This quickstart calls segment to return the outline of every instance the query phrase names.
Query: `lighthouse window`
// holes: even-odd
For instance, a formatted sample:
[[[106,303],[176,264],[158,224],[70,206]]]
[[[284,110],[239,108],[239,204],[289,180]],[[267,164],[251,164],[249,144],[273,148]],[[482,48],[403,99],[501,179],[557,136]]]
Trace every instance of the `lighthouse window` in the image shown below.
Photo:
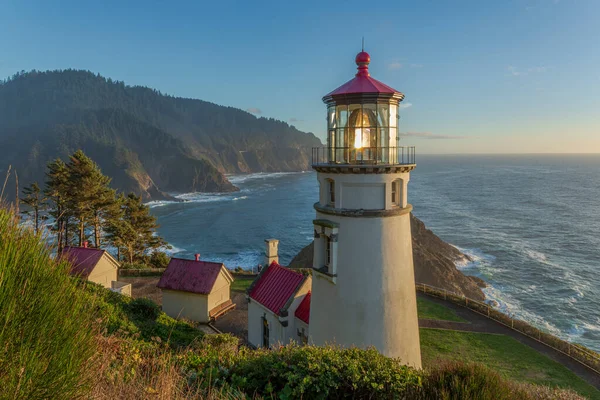
[[[392,181],[391,190],[391,201],[394,206],[396,206],[400,205],[400,201],[399,190],[400,181],[398,180],[393,182]]]
[[[330,237],[328,236],[326,236],[326,249],[325,247],[326,256],[325,260],[326,264],[324,265],[329,266],[331,265],[332,241]]]
[[[335,183],[333,180],[329,179],[327,180],[328,194],[328,201],[329,205],[333,206],[335,203]]]

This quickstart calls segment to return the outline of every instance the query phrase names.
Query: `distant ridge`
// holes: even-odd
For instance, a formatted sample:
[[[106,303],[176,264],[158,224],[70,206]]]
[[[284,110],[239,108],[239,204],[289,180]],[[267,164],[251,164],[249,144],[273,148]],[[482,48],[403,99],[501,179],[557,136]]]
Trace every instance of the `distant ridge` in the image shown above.
[[[18,171],[21,182],[44,181],[45,164],[57,157],[65,158],[75,150],[81,149],[99,164],[105,174],[113,178],[112,186],[123,191],[132,191],[148,199],[167,198],[166,192],[224,192],[237,190],[223,174],[231,173],[269,172],[306,170],[310,168],[310,148],[322,144],[312,133],[302,132],[284,122],[273,119],[258,118],[248,112],[199,100],[174,97],[146,87],[132,86],[83,70],[60,70],[43,72],[35,71],[19,73],[0,83],[0,176],[10,164]]]

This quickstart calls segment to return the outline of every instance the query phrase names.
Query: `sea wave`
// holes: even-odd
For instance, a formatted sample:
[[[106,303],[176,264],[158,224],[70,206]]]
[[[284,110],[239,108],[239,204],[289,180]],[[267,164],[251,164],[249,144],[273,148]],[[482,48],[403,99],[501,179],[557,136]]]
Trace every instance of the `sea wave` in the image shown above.
[[[235,185],[245,182],[249,180],[262,179],[267,179],[290,175],[299,174],[306,172],[307,171],[301,171],[299,172],[288,172],[258,173],[243,174],[227,175],[228,180]]]

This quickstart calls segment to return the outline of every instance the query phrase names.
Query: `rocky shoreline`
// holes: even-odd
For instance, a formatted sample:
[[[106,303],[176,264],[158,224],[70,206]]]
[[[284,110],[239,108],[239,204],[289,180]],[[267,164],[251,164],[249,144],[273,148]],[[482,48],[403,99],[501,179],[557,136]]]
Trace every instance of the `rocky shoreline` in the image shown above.
[[[465,275],[456,268],[456,263],[472,261],[470,257],[451,245],[445,242],[427,228],[423,222],[411,214],[411,226],[413,242],[413,257],[416,282],[433,286],[463,295],[475,300],[484,301],[485,297],[482,289],[488,285],[481,278]],[[289,268],[312,268],[313,252],[313,242],[299,252],[289,264]]]

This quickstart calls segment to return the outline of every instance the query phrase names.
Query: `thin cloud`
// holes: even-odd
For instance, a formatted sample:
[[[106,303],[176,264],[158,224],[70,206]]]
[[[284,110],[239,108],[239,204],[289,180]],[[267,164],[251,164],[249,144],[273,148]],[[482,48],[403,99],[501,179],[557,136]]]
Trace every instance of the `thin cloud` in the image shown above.
[[[295,118],[293,118],[293,117],[289,119],[288,122],[293,123],[298,122],[302,122],[303,120]]]
[[[423,64],[419,64],[414,63],[410,64],[410,67],[413,68],[422,68],[423,66]]]
[[[409,102],[407,103],[403,103],[399,105],[400,109],[406,109],[412,107],[413,104]]]
[[[251,114],[260,115],[262,114],[262,110],[258,108],[249,108],[245,110]]]
[[[455,139],[463,139],[467,137],[465,136],[459,136],[447,135],[435,134],[427,132],[405,132],[400,134],[401,137],[412,137],[426,139],[433,139],[437,140],[444,139],[452,140]]]
[[[547,67],[543,66],[530,67],[525,69],[520,69],[514,66],[508,66],[507,69],[510,75],[515,76],[524,76],[530,74],[539,73],[543,73],[547,71],[548,69]]]
[[[403,66],[403,64],[398,62],[393,62],[387,65],[390,70],[397,70],[402,68]]]

